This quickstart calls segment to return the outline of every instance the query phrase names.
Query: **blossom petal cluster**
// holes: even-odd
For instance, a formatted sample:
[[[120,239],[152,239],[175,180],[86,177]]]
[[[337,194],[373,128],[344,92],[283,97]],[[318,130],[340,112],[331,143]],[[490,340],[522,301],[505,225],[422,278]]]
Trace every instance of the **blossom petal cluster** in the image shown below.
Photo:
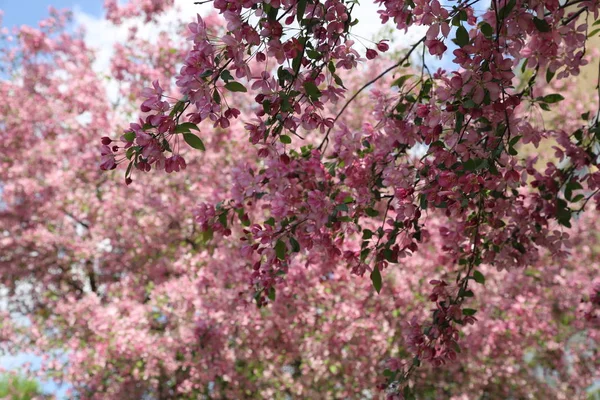
[[[422,25],[423,36],[406,49],[395,50],[393,40],[366,41],[352,34],[359,18],[353,1],[262,1],[211,0],[215,14],[183,18],[179,37],[160,32],[155,40],[145,39],[132,27],[127,43],[118,44],[105,77],[93,72],[94,55],[79,32],[67,31],[68,14],[55,11],[36,28],[24,26],[13,31],[17,42],[2,47],[2,60],[11,79],[0,80],[0,137],[0,264],[7,300],[0,324],[0,346],[8,351],[34,351],[44,355],[41,370],[30,372],[70,382],[74,398],[358,398],[381,394],[389,399],[428,398],[580,398],[598,378],[598,234],[600,128],[597,93],[578,94],[573,78],[599,60],[587,39],[597,24],[599,2],[495,0],[484,13],[476,13],[474,2],[378,1],[379,17],[401,31]],[[107,18],[118,25],[138,16],[157,24],[175,1],[136,0],[127,2],[106,1]],[[450,57],[456,68],[430,70],[428,56]],[[106,81],[118,88],[119,102],[106,97]]]

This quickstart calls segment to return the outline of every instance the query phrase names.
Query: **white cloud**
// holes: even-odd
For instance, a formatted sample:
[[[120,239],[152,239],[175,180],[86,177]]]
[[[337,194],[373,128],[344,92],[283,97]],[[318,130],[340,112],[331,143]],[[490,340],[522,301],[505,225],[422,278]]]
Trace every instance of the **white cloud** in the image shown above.
[[[97,58],[93,68],[99,73],[105,73],[110,67],[110,61],[113,54],[113,47],[115,43],[126,42],[129,29],[134,26],[138,29],[138,36],[150,39],[156,38],[161,30],[174,31],[177,26],[177,21],[181,19],[193,21],[195,14],[207,15],[212,9],[211,3],[196,6],[192,0],[175,0],[176,7],[161,17],[158,25],[145,23],[142,17],[132,19],[120,26],[116,26],[103,18],[85,13],[80,9],[75,9],[74,16],[74,22],[78,25],[83,26],[86,30],[85,40],[87,45],[97,51]],[[359,24],[352,28],[352,33],[360,38],[371,39],[383,29],[377,10],[379,8],[371,1],[365,1],[354,10],[353,15],[359,16]],[[401,47],[408,47],[417,41],[423,34],[423,29],[416,27],[411,29],[405,34],[394,30],[394,42]],[[367,41],[360,39],[367,45]],[[387,26],[394,27],[388,23]]]
[[[99,75],[109,75],[111,59],[114,53],[114,44],[119,43],[126,43],[129,31],[133,27],[137,28],[138,37],[147,39],[151,41],[158,38],[158,34],[163,31],[176,33],[180,20],[192,20],[197,13],[204,15],[211,11],[210,5],[195,5],[191,0],[175,0],[175,7],[160,17],[159,23],[146,23],[143,17],[131,18],[121,25],[117,26],[100,16],[91,15],[76,8],[73,14],[75,25],[85,28],[85,41],[87,46],[96,51],[96,58],[93,68]],[[112,79],[107,86],[108,99],[115,103],[119,97],[118,84]]]
[[[372,39],[383,30],[393,32],[393,41],[399,48],[406,48],[410,47],[416,42],[425,34],[426,28],[418,26],[411,27],[406,33],[397,30],[392,22],[388,21],[385,25],[382,25],[381,20],[377,12],[380,8],[371,0],[363,0],[353,11],[354,18],[358,18],[359,22],[356,26],[352,28],[351,32],[356,35],[368,39]]]
[[[79,9],[75,9],[74,16],[74,21],[76,24],[84,27],[86,31],[85,41],[88,46],[97,50],[97,58],[95,67],[98,72],[106,71],[110,67],[110,62],[113,52],[113,47],[115,43],[122,43],[127,40],[128,32],[131,27],[137,27],[139,37],[146,38],[150,40],[157,38],[160,31],[174,32],[177,27],[177,22],[184,17],[183,20],[187,17],[192,21],[196,13],[205,14],[211,11],[209,4],[201,5],[194,5],[190,0],[175,0],[175,7],[160,17],[159,23],[146,23],[142,17],[134,18],[128,20],[120,26],[116,26],[104,18],[88,14]]]

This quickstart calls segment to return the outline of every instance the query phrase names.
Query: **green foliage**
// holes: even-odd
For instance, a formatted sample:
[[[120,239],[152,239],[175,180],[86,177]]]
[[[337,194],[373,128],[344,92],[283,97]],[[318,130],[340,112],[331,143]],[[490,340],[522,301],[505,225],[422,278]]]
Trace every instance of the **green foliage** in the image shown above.
[[[370,276],[374,287],[378,294],[379,293],[380,293],[382,286],[382,277],[380,273],[379,268],[375,266]]]
[[[185,142],[188,144],[192,147],[199,150],[205,151],[205,147],[201,139],[197,136],[191,133],[185,133],[183,134]]]
[[[234,82],[229,82],[225,84],[225,88],[232,92],[247,92],[247,90],[245,86],[238,82],[232,81]]]
[[[19,376],[5,375],[0,378],[0,398],[14,400],[29,400],[42,394],[39,383],[37,381]]]

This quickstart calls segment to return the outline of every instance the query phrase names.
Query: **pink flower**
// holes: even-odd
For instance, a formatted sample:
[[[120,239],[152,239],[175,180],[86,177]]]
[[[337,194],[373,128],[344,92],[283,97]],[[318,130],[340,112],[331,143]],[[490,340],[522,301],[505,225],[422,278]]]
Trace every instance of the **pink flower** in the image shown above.
[[[174,172],[178,172],[185,169],[186,168],[186,164],[184,158],[177,154],[176,154],[171,157],[166,159],[165,162],[165,171],[168,173]]]
[[[101,156],[101,158],[100,169],[105,170],[111,170],[116,168],[116,164],[115,157],[112,150],[106,145],[102,145],[100,150]]]
[[[385,52],[389,50],[389,45],[385,42],[388,42],[385,40],[383,40],[377,43],[377,49],[381,52]]]
[[[443,55],[447,48],[443,42],[439,40],[435,39],[429,39],[425,41],[425,45],[426,45],[430,52],[430,54],[435,55],[441,58],[442,54]]]

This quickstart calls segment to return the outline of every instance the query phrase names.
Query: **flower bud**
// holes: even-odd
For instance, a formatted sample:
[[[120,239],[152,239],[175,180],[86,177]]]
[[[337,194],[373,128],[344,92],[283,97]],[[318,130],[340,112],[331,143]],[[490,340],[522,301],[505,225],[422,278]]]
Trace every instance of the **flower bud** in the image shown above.
[[[384,41],[379,41],[381,42],[377,43],[377,49],[382,52],[385,52],[389,50],[389,45]]]

